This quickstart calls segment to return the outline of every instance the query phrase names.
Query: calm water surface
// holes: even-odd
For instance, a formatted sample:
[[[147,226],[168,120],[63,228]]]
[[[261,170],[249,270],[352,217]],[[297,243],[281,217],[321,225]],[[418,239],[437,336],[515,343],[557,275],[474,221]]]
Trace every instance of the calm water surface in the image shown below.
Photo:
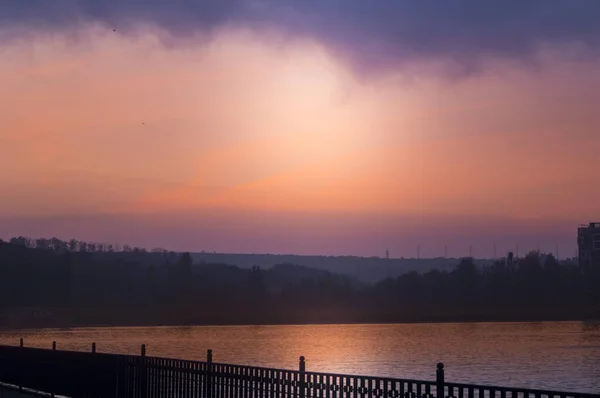
[[[92,342],[96,342],[99,352],[139,354],[141,344],[146,344],[148,355],[205,361],[207,349],[212,348],[215,362],[296,369],[300,354],[307,358],[307,370],[341,373],[374,375],[431,380],[435,379],[435,365],[439,360],[445,363],[447,381],[600,393],[600,323],[568,323],[475,323],[453,324],[353,325],[181,327],[57,329],[0,332],[0,344],[18,345],[19,337],[24,337],[26,346],[50,348],[52,341],[56,341],[59,349],[90,351]]]

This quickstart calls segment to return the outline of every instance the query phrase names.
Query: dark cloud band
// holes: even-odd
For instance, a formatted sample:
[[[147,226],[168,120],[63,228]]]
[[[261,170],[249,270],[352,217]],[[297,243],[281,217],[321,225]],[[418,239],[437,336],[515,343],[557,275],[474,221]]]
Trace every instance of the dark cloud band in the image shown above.
[[[26,0],[0,0],[0,26],[55,30],[73,27],[92,21],[115,27],[125,32],[138,23],[150,23],[158,25],[180,38],[194,32],[211,30],[228,24],[241,25],[259,28],[263,26],[274,27],[293,35],[311,36],[352,58],[355,62],[373,67],[399,64],[406,60],[440,58],[467,65],[490,55],[526,59],[532,56],[540,44],[578,43],[595,54],[600,44],[600,0],[310,0]]]

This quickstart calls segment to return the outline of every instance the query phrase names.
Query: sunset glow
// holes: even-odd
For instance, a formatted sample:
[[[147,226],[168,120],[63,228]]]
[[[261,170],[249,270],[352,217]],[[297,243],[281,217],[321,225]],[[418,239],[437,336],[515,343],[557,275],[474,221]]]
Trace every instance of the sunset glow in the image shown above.
[[[156,26],[142,24],[127,32],[91,22],[63,32],[32,31],[9,39],[0,52],[0,218],[0,237],[47,234],[105,241],[118,239],[149,247],[156,244],[187,250],[217,249],[225,251],[322,253],[376,255],[388,247],[396,255],[411,255],[415,244],[425,241],[424,255],[437,255],[448,242],[464,255],[470,243],[480,248],[479,256],[490,255],[492,241],[504,246],[539,243],[552,250],[558,243],[569,255],[575,249],[574,226],[600,216],[600,174],[594,171],[600,154],[600,59],[580,55],[586,48],[577,43],[542,43],[535,52],[535,64],[490,54],[472,74],[451,75],[443,58],[406,61],[400,66],[363,73],[341,49],[310,35],[293,37],[277,29],[257,29],[234,24],[182,41]]]

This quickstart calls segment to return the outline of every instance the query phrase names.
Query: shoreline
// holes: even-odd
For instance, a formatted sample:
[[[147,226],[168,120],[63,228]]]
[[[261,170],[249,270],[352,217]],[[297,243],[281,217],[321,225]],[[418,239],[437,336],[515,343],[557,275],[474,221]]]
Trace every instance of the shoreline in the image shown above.
[[[94,324],[78,324],[74,323],[64,324],[43,325],[35,326],[31,325],[18,327],[14,326],[0,325],[0,333],[15,331],[48,330],[75,329],[116,328],[158,328],[163,327],[167,328],[180,327],[233,327],[280,326],[319,326],[334,325],[338,326],[349,325],[400,325],[431,324],[478,324],[501,323],[505,324],[534,323],[600,323],[600,316],[595,317],[587,317],[581,318],[577,317],[569,318],[565,317],[549,318],[545,317],[536,319],[532,318],[493,319],[461,320],[419,320],[391,321],[387,322],[381,321],[366,322],[362,321],[334,322],[307,322],[303,323],[291,322],[259,322],[253,323],[241,322],[237,323],[233,322],[208,322],[186,323],[181,322],[163,323],[132,323],[122,322],[111,324],[102,323]]]

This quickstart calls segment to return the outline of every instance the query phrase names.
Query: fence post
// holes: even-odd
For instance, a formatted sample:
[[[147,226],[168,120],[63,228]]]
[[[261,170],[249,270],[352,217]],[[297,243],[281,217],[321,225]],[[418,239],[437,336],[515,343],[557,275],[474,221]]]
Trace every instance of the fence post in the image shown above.
[[[299,397],[301,398],[305,398],[306,394],[306,390],[305,369],[306,371],[305,364],[305,358],[304,356],[300,356],[299,361],[299,385],[300,393]]]
[[[96,343],[94,343],[96,342],[92,343],[92,353],[96,353]]]
[[[141,355],[138,369],[139,381],[139,398],[147,398],[147,378],[146,355],[146,345],[142,343],[141,348]]]
[[[441,361],[437,364],[436,377],[436,394],[437,392],[436,398],[443,398],[445,397],[445,393],[444,389],[445,389],[444,383],[445,385],[444,376],[444,365]]]
[[[20,369],[19,374],[19,391],[22,391],[23,388],[22,385],[23,384],[21,379],[22,377],[23,372],[22,369]],[[22,349],[24,346],[24,342],[23,338],[20,338],[20,342],[19,345]]]
[[[213,383],[212,366],[213,356],[212,349],[208,349],[207,352],[207,391],[207,395],[205,395],[209,398],[212,398],[214,389],[213,388]]]
[[[52,350],[55,351],[56,351],[56,341],[53,341],[52,344]],[[55,396],[54,392],[51,392],[51,398],[54,398]]]

